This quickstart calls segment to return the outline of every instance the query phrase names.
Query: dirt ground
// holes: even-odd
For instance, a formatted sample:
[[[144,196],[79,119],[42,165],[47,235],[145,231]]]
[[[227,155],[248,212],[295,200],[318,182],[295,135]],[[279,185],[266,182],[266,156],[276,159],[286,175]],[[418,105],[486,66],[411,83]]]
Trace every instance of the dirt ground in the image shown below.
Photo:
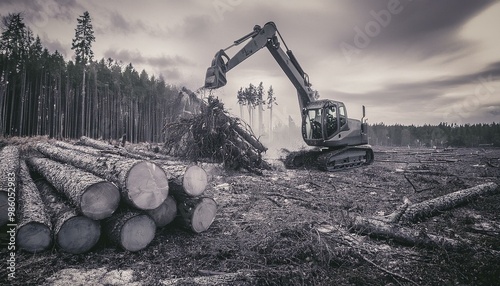
[[[16,279],[12,285],[314,285],[494,285],[500,283],[500,195],[484,197],[409,226],[424,233],[439,235],[466,242],[471,248],[452,251],[439,247],[430,248],[400,244],[390,240],[378,239],[358,234],[349,228],[352,217],[359,215],[370,217],[390,214],[402,204],[404,196],[416,203],[459,190],[489,182],[500,184],[500,149],[491,148],[465,149],[414,149],[385,147],[375,149],[375,162],[369,166],[332,173],[315,170],[286,170],[278,160],[271,161],[275,169],[260,176],[244,172],[227,172],[215,167],[209,170],[211,181],[207,194],[214,197],[218,205],[217,217],[209,230],[200,234],[194,234],[174,224],[158,230],[155,238],[147,248],[135,253],[126,252],[101,242],[89,253],[76,255],[59,252],[56,248],[41,254],[17,253]],[[6,276],[5,269],[0,269],[0,283]]]

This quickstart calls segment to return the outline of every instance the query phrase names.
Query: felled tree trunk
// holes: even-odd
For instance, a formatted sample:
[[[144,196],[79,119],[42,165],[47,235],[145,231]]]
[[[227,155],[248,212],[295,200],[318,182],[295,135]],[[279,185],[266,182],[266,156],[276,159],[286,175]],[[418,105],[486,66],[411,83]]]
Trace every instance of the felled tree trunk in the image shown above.
[[[101,150],[93,148],[88,146],[71,144],[63,141],[55,141],[53,144],[58,147],[66,149],[78,151],[80,152],[89,154],[95,156],[104,156],[106,153]]]
[[[131,153],[126,150],[125,148],[121,147],[114,146],[101,141],[97,140],[84,136],[83,135],[80,139],[79,143],[96,149],[102,150],[109,153],[135,159],[142,160],[146,159],[145,157],[140,155]]]
[[[210,227],[214,220],[217,210],[217,204],[212,198],[206,197],[196,198],[186,198],[178,203],[178,211],[180,215],[179,219],[181,224],[188,229],[196,233],[200,233],[206,231]]]
[[[174,196],[177,200],[181,200],[185,197],[196,197],[202,195],[206,189],[208,182],[208,178],[207,174],[204,169],[196,165],[189,166],[187,167],[183,165],[165,165],[161,165],[167,174],[169,183],[169,190],[170,194]]]
[[[62,197],[45,179],[39,179],[35,183],[51,217],[55,242],[63,251],[75,254],[85,253],[91,249],[99,240],[101,233],[99,220],[97,221],[77,213],[76,209],[70,206],[69,202]]]
[[[142,210],[148,210],[157,208],[165,200],[168,195],[169,190],[167,176],[161,167],[151,162],[125,158],[116,156],[104,157],[98,157],[76,151],[55,147],[45,143],[40,143],[36,145],[37,150],[52,159],[70,164],[76,167],[92,173],[116,184],[120,189],[122,197],[129,205]]]
[[[156,231],[156,226],[154,220],[149,215],[134,211],[129,211],[113,215],[113,216],[105,220],[103,224],[103,229],[107,237],[113,244],[117,245],[125,250],[131,251],[133,252],[141,250],[147,247],[154,238]]]
[[[434,248],[443,248],[457,250],[462,250],[467,248],[467,245],[456,240],[440,236],[429,234],[416,230],[395,224],[391,224],[378,220],[358,216],[354,220],[351,226],[351,229],[361,234],[368,235],[379,238],[390,239],[400,243],[415,246]]]
[[[255,136],[242,128],[238,123],[233,120],[232,121],[232,126],[237,133],[255,148],[259,151],[264,153],[267,149]]]
[[[120,193],[118,189],[115,185],[92,174],[69,165],[65,165],[45,158],[31,158],[27,161],[30,166],[34,170],[40,174],[53,186],[60,192],[62,192],[78,209],[80,213],[94,220],[100,220],[108,217],[112,215],[118,207],[120,200]]]
[[[40,194],[35,184],[30,176],[28,168],[25,162],[21,160],[20,165],[17,216],[18,220],[16,242],[20,249],[34,253],[46,250],[52,245],[52,237],[51,233],[52,225],[44,204],[40,196]]]
[[[169,195],[165,201],[157,208],[153,210],[149,210],[145,211],[154,221],[157,227],[161,228],[167,225],[172,222],[175,218],[177,214],[177,202],[173,197]]]
[[[1,150],[0,155],[1,160],[0,163],[0,227],[8,223],[15,223],[15,217],[11,215],[9,218],[9,207],[12,215],[15,213],[16,193],[18,178],[17,179],[19,168],[19,149],[15,146],[6,146]]]
[[[441,212],[478,198],[478,197],[496,194],[500,193],[500,189],[497,184],[491,182],[466,189],[458,191],[416,204],[410,205],[403,214],[401,218],[402,221],[408,221],[412,222],[420,220],[427,217],[435,215]]]

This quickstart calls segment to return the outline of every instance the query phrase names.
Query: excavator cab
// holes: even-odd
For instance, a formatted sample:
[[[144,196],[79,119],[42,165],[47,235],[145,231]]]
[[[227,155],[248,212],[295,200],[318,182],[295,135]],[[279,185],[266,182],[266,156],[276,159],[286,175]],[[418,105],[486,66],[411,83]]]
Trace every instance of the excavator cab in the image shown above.
[[[210,89],[214,89],[222,87],[227,84],[226,73],[227,71],[226,64],[223,58],[224,56],[228,61],[229,59],[226,53],[222,50],[218,51],[212,61],[211,66],[207,70],[205,80],[205,86],[203,87]]]

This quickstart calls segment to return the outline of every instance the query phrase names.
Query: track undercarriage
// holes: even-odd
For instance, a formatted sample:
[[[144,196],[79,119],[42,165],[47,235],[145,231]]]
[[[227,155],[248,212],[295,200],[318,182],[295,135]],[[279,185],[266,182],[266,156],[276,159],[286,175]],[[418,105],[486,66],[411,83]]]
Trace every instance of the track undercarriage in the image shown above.
[[[284,161],[286,167],[290,169],[307,168],[317,168],[326,171],[331,171],[329,172],[344,170],[371,164],[374,159],[373,151],[369,145],[361,145],[352,147],[352,146],[335,149],[315,149],[311,150],[290,152],[286,157]]]

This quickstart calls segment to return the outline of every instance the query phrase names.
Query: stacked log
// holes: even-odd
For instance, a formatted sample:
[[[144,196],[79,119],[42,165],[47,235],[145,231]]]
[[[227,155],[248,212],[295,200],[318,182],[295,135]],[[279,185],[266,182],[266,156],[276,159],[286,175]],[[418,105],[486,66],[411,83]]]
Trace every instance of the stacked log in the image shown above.
[[[206,189],[208,182],[208,178],[207,174],[204,169],[196,165],[186,167],[181,165],[163,165],[162,167],[166,172],[168,174],[168,178],[170,193],[179,201],[186,197],[196,197],[202,195]]]
[[[55,147],[49,144],[43,143],[36,144],[36,149],[46,156],[54,160],[70,164],[116,184],[120,189],[122,197],[130,206],[142,210],[151,210],[160,206],[167,197],[169,192],[167,176],[161,167],[152,162],[126,158],[117,156],[99,157],[71,150]]]
[[[211,225],[215,219],[216,214],[217,210],[217,204],[212,198],[208,197],[194,197],[192,198],[186,198],[178,204],[178,209],[180,216],[180,221],[184,227],[196,233],[200,233],[206,231]]]
[[[53,230],[54,240],[61,250],[69,253],[78,254],[88,252],[98,241],[101,234],[100,223],[97,221],[83,215],[79,215],[76,209],[71,206],[68,201],[63,198],[45,179],[38,179],[35,183],[40,193],[42,199],[51,217],[51,221],[53,226]]]
[[[78,254],[90,251],[101,238],[106,239],[125,250],[135,252],[143,249],[148,246],[156,235],[156,229],[164,227],[174,221],[180,221],[183,227],[195,233],[206,231],[214,221],[217,210],[216,202],[204,194],[208,184],[208,175],[202,167],[181,161],[169,161],[159,165],[149,161],[132,159],[119,154],[105,152],[91,147],[55,141],[51,144],[39,143],[34,145],[34,149],[40,152],[43,157],[39,154],[22,161],[19,168],[20,157],[18,148],[6,146],[1,152],[3,159],[0,167],[7,173],[15,173],[19,182],[18,195],[16,240],[19,249],[34,253],[48,249],[54,243],[61,250],[68,253]],[[30,174],[30,168],[33,175],[40,176],[35,183]],[[12,167],[12,171],[5,169],[7,165]]]
[[[165,200],[158,208],[151,210],[147,210],[145,211],[154,221],[157,227],[160,228],[164,227],[172,222],[175,218],[177,214],[177,203],[174,197],[169,195]]]
[[[217,204],[211,197],[203,196],[208,184],[208,176],[204,169],[196,165],[182,168],[166,164],[163,167],[169,175],[169,186],[171,194],[176,200],[179,216],[178,220],[182,226],[196,233],[200,233],[206,231],[211,225],[215,218],[217,210]]]
[[[15,146],[6,146],[1,150],[0,155],[1,160],[0,163],[0,227],[8,223],[14,223],[15,219],[12,215],[10,217],[9,214],[14,214],[15,208],[15,200],[17,185],[17,179],[19,167],[19,149]]]
[[[155,236],[156,230],[156,225],[154,220],[148,215],[141,212],[130,210],[130,211],[118,213],[105,220],[103,224],[103,228],[107,238],[115,245],[117,245],[123,249],[128,251],[135,252],[143,249],[148,246]]]
[[[111,145],[101,141],[97,140],[85,136],[81,136],[79,141],[78,143],[83,145],[97,149],[103,151],[103,153],[108,152],[106,153],[114,154],[126,157],[141,160],[147,159],[145,157],[140,155],[128,152],[125,148],[118,146]]]
[[[21,160],[20,164],[18,202],[17,211],[17,220],[18,218],[17,229],[16,242],[19,248],[32,253],[40,252],[48,249],[52,244],[52,237],[51,233],[52,225],[51,221],[36,185],[35,184],[30,176],[28,168],[25,162]]]
[[[46,158],[31,158],[26,160],[32,169],[43,176],[55,189],[63,193],[77,208],[79,212],[88,217],[95,220],[100,220],[108,217],[112,215],[118,207],[120,199],[120,193],[118,189],[115,185],[92,174],[81,170],[69,165],[64,165]]]

